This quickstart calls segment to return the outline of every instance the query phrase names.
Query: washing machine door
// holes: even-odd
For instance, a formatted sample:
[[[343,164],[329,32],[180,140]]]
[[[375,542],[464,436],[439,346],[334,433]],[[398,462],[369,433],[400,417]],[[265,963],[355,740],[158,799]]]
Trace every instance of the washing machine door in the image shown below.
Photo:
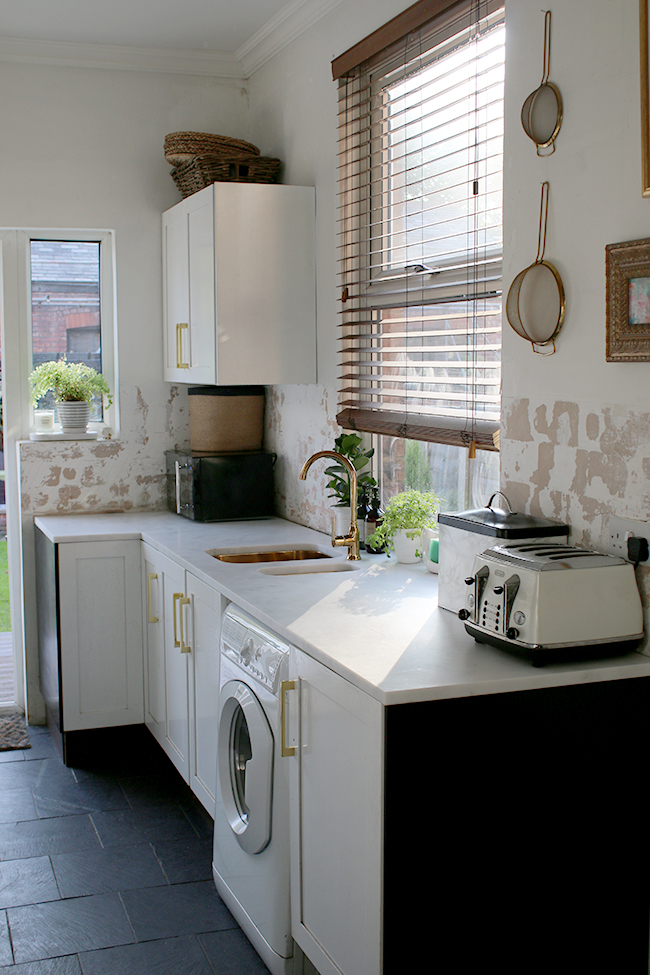
[[[218,761],[219,783],[224,810],[239,844],[247,853],[256,854],[265,849],[271,839],[271,822],[274,744],[273,734],[262,705],[250,687],[241,680],[232,680],[224,684],[221,693],[221,710],[218,735]]]

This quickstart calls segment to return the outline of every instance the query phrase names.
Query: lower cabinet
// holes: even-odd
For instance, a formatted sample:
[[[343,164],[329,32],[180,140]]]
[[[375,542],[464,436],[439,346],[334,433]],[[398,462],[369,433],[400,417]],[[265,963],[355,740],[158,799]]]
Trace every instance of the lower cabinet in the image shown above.
[[[37,527],[36,534],[36,566],[38,601],[38,622],[41,687],[46,704],[50,727],[63,736],[70,732],[143,723],[141,594],[140,589],[140,540],[53,543]]]
[[[165,752],[208,811],[213,816],[216,785],[216,756],[219,680],[219,644],[222,597],[196,577],[145,543],[142,544],[144,634],[145,723]]]
[[[292,935],[321,975],[378,975],[381,969],[382,913],[383,771],[383,707],[372,698],[296,648],[291,649],[290,676],[295,686],[286,692],[287,711],[284,732],[289,750],[296,749],[290,760],[291,813],[290,820]]]
[[[292,686],[286,690],[284,734],[290,755],[292,924],[294,937],[322,975],[402,975],[406,972],[480,972],[492,967],[502,975],[593,972],[647,975],[650,898],[650,855],[642,828],[647,788],[643,775],[650,678],[623,679],[384,707],[298,650],[292,656]]]

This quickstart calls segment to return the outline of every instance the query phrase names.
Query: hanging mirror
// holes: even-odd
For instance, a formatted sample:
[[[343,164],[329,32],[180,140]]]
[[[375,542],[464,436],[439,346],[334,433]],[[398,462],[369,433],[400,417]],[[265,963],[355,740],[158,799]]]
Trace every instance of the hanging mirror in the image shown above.
[[[548,208],[549,182],[543,182],[541,193],[537,256],[535,262],[520,272],[511,284],[506,301],[506,318],[515,332],[530,342],[535,353],[543,355],[552,355],[555,351],[555,339],[561,329],[565,312],[565,296],[561,277],[554,265],[544,259]]]
[[[542,81],[539,87],[528,96],[523,105],[521,115],[522,125],[526,133],[536,145],[537,156],[550,156],[555,150],[555,141],[561,126],[563,113],[562,100],[559,90],[556,85],[549,81],[550,65],[550,43],[551,11],[546,11],[544,25],[544,44]]]

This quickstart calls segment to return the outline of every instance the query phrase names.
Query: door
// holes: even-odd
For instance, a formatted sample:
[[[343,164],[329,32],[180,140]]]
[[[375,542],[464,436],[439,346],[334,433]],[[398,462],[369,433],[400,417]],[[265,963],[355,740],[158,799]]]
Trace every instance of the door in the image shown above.
[[[290,674],[295,688],[287,690],[288,719],[285,726],[289,746],[296,750],[290,759],[290,829],[292,934],[322,975],[381,975],[382,840],[383,828],[383,707],[375,700],[299,650],[291,648]]]
[[[166,381],[212,385],[215,381],[215,343],[214,240],[214,222],[213,199],[211,187],[202,192],[194,195],[163,214],[163,276],[165,361],[164,376]]]
[[[58,552],[61,691],[63,702],[63,730],[67,731],[141,723],[143,718],[141,597],[140,592],[140,542],[135,540],[59,544]]]
[[[185,595],[185,572],[177,564],[151,547],[142,543],[143,585],[145,597],[145,700],[146,704],[145,723],[185,780],[189,783],[190,755],[189,658],[191,647],[188,641],[188,628],[187,606],[190,602]]]
[[[227,819],[238,843],[245,852],[254,855],[262,852],[271,841],[271,818],[273,779],[274,741],[272,732],[262,705],[251,688],[241,680],[231,680],[224,684],[221,694],[218,740],[218,768],[220,799]]]
[[[186,577],[186,593],[190,600],[189,615],[191,622],[191,725],[192,729],[190,786],[211,816],[214,816],[216,790],[220,660],[219,642],[220,638],[221,616],[227,600],[188,571]]]

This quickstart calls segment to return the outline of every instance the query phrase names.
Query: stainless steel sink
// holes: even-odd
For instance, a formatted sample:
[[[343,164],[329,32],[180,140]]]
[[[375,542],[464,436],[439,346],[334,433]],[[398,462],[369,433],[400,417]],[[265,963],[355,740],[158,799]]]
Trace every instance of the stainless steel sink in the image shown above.
[[[275,562],[293,562],[311,560],[329,559],[333,557],[320,549],[301,547],[286,547],[281,550],[254,550],[224,551],[215,549],[207,550],[207,554],[224,562],[241,564]]]

